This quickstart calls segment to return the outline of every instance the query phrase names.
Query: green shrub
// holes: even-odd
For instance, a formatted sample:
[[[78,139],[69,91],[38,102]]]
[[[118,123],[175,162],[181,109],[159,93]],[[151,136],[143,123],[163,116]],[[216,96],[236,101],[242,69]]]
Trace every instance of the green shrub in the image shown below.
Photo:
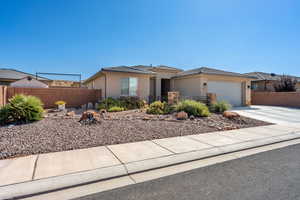
[[[121,107],[121,104],[119,100],[109,97],[110,98],[107,98],[99,103],[98,107],[99,111],[101,109],[105,109],[107,110],[112,107]]]
[[[1,124],[18,123],[27,123],[29,122],[41,120],[44,111],[42,105],[43,107],[43,105],[40,99],[36,97],[32,96],[28,96],[20,94],[19,94],[17,95],[16,95],[10,99],[8,104],[0,109],[1,116],[0,121]]]
[[[227,110],[228,110],[232,107],[228,102],[224,101],[220,101],[216,103],[215,103],[210,106],[210,111],[213,112],[218,113],[222,113]]]
[[[192,100],[185,100],[180,102],[179,102],[176,107],[176,111],[181,112],[179,111],[183,111],[186,112],[189,116],[191,115],[199,117],[206,117],[210,115],[209,109],[208,108],[205,104]]]
[[[6,105],[0,108],[0,125],[3,125],[8,124],[11,119],[10,120],[9,110],[9,106],[7,103]]]
[[[142,100],[137,97],[120,97],[119,99],[115,99],[110,97],[104,100],[99,103],[98,107],[99,111],[100,109],[104,109],[108,110],[112,107],[122,107],[126,110],[143,108],[146,104],[145,101]]]
[[[142,100],[138,97],[132,97],[128,96],[130,97],[120,97],[119,99],[120,103],[122,106],[123,107],[129,110],[132,109],[138,109],[143,108],[146,104],[147,103],[143,100]]]
[[[109,107],[108,112],[118,112],[126,110],[122,107],[114,106],[110,108]]]
[[[152,103],[149,106],[149,107],[146,112],[149,114],[164,114],[165,112],[166,103],[164,102],[158,101],[156,101]]]
[[[165,102],[164,113],[164,114],[168,114],[172,113],[176,111],[176,105],[170,105],[166,103]]]

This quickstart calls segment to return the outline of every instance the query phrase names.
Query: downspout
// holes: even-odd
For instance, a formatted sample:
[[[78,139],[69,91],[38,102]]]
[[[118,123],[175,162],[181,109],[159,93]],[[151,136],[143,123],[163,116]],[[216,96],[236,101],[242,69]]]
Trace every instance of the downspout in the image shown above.
[[[104,96],[106,100],[107,97],[107,92],[106,94],[107,86],[107,78],[105,73],[104,72],[105,82],[105,89],[104,87],[105,91],[104,89]]]

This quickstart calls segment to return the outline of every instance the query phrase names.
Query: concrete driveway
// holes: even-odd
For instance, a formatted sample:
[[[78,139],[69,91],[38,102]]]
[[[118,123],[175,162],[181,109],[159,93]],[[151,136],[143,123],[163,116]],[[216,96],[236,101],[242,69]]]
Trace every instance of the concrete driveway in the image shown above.
[[[262,106],[254,105],[256,106],[247,107],[243,107],[233,108],[232,110],[239,113],[241,115],[252,118],[278,124],[285,125],[289,125],[293,126],[296,125],[300,126],[300,109],[283,107],[275,106]]]

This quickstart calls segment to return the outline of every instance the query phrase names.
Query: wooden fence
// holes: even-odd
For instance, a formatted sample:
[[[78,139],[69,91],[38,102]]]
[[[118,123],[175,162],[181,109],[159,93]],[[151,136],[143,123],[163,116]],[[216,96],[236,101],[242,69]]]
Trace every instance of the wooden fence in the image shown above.
[[[7,92],[3,92],[4,96],[0,94],[0,106],[3,101],[2,105],[10,98],[16,94],[22,94],[35,96],[41,99],[44,104],[44,108],[52,108],[56,107],[55,104],[56,101],[61,100],[65,101],[67,107],[78,107],[85,104],[90,103],[88,102],[94,103],[101,100],[101,90],[90,89],[84,88],[18,88],[1,86],[2,90]],[[0,91],[1,93],[1,88]]]
[[[295,107],[300,107],[300,92],[266,92],[252,91],[251,94],[252,94],[251,97],[252,105],[265,105],[276,106]]]

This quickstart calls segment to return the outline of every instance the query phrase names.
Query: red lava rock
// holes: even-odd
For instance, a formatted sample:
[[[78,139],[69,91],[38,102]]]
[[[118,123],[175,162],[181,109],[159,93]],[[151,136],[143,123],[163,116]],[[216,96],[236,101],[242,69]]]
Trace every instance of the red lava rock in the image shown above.
[[[178,113],[177,112],[176,118],[179,120],[184,120],[188,119],[188,114],[186,112],[182,111]]]

